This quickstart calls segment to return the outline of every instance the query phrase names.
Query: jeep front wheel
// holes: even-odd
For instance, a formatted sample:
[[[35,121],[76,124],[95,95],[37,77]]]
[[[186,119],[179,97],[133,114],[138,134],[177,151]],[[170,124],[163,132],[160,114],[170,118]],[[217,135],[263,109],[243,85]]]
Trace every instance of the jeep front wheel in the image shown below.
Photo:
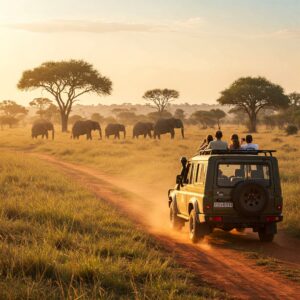
[[[202,239],[204,238],[204,232],[202,229],[201,223],[198,222],[196,213],[194,209],[190,212],[189,223],[189,235],[190,239],[193,243],[197,243],[198,242]]]
[[[174,203],[174,201],[172,201],[172,203],[170,205],[170,225],[173,230],[177,230],[177,231],[181,230],[184,224],[184,221],[180,218],[177,215],[177,211],[176,207]]]

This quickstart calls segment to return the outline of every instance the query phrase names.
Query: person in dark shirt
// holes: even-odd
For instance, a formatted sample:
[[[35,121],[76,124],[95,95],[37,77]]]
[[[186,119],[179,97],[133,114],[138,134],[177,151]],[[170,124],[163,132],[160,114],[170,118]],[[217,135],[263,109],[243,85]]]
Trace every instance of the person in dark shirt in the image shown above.
[[[230,150],[237,150],[241,149],[241,147],[238,135],[237,134],[233,134],[231,137],[231,143],[229,147]]]

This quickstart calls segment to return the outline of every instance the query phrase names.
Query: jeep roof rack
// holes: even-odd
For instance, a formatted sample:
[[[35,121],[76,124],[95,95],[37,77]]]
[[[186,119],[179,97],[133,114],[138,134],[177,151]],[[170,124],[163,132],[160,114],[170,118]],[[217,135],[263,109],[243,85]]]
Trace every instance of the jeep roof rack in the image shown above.
[[[206,150],[201,150],[199,151],[199,155],[203,155],[222,154],[228,154],[230,155],[235,154],[250,155],[254,155],[263,154],[266,156],[272,156],[272,153],[276,152],[276,150],[220,150],[204,149]]]

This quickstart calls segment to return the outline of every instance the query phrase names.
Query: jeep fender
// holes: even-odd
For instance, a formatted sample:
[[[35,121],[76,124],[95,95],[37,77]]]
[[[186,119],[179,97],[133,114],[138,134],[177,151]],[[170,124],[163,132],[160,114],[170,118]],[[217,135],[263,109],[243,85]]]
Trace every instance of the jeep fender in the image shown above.
[[[188,209],[188,211],[189,215],[191,211],[193,208],[198,215],[200,212],[198,204],[197,198],[193,197],[189,200]]]
[[[174,204],[176,207],[177,209],[176,196],[176,191],[174,189],[170,189],[168,192],[168,205],[170,208],[171,203],[174,202]]]

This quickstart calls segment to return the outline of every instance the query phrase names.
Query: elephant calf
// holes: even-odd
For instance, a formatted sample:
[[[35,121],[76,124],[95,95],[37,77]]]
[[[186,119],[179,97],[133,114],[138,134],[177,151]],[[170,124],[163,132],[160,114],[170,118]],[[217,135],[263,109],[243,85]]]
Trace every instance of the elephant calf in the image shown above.
[[[44,138],[48,139],[48,131],[52,131],[52,139],[54,139],[54,127],[52,123],[48,121],[44,120],[39,120],[33,124],[31,132],[32,138],[36,138],[40,135]]]
[[[79,136],[82,135],[86,135],[86,139],[88,140],[92,140],[92,136],[91,132],[95,130],[99,130],[99,138],[102,139],[102,134],[100,125],[98,122],[90,120],[86,120],[82,121],[81,120],[75,122],[72,128],[72,135],[71,137],[75,139],[79,139]]]
[[[184,139],[184,129],[183,122],[179,119],[173,118],[169,118],[167,119],[160,119],[155,123],[154,128],[154,138],[156,138],[160,139],[160,135],[163,134],[170,133],[171,135],[171,139],[173,139],[175,135],[175,128],[181,128],[182,139],[183,137]]]
[[[139,122],[135,124],[133,128],[133,138],[138,138],[140,134],[141,135],[144,135],[144,138],[148,137],[146,136],[148,135],[151,139],[152,137],[151,131],[154,129],[154,124],[149,122]]]
[[[124,134],[124,140],[126,136],[125,126],[121,124],[108,124],[105,129],[105,134],[106,138],[109,138],[110,135],[114,135],[115,140],[116,138],[120,139],[120,132],[123,132]]]

